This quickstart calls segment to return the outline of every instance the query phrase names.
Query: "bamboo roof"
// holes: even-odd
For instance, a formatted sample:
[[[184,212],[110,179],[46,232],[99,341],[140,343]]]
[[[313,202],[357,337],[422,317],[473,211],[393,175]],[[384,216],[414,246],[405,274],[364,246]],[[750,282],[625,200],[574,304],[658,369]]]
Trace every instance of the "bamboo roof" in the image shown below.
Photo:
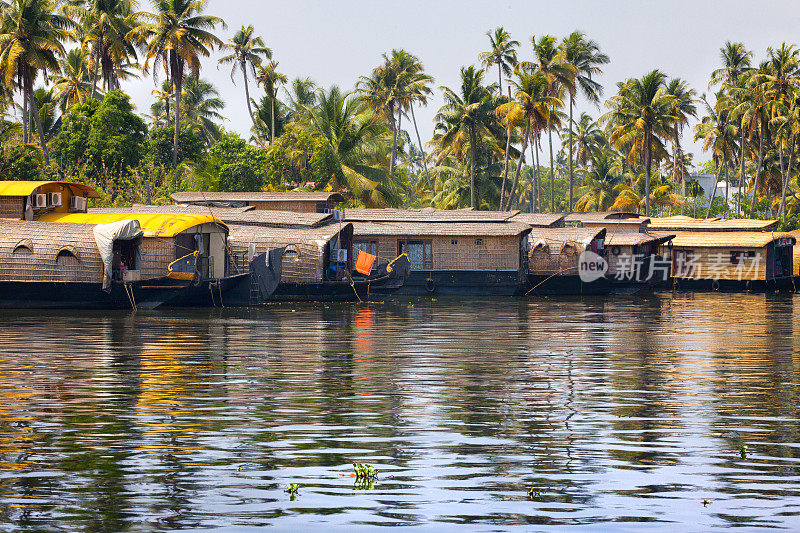
[[[10,248],[11,252],[18,245],[39,245],[50,249],[54,246],[69,243],[87,243],[96,249],[95,239],[93,231],[94,224],[74,224],[51,223],[36,221],[25,221],[0,218],[0,247]]]
[[[270,202],[305,201],[310,202],[331,201],[336,203],[345,201],[344,195],[336,192],[305,192],[299,191],[277,192],[216,192],[187,191],[172,193],[171,198],[178,203],[217,202]]]
[[[532,229],[528,225],[516,222],[496,223],[461,222],[447,222],[443,223],[433,222],[353,222],[354,234],[358,236],[378,236],[382,235],[391,236],[439,236],[456,237],[460,236],[471,237],[510,236],[516,236],[528,233]]]
[[[444,210],[427,207],[419,209],[394,209],[390,208],[382,209],[345,209],[344,214],[345,220],[356,222],[427,222],[431,223],[468,222],[506,222],[520,211],[479,211],[470,209]]]
[[[568,214],[564,218],[565,222],[602,222],[625,219],[636,218],[640,217],[639,213],[627,212],[577,212]]]
[[[566,214],[562,213],[549,214],[543,213],[525,213],[519,212],[512,217],[511,220],[529,225],[533,227],[544,227],[542,228],[556,227],[563,224]]]
[[[321,245],[327,243],[340,232],[352,231],[353,224],[348,223],[332,224],[315,228],[282,228],[236,225],[230,226],[229,239],[232,243],[237,241],[256,242],[283,242],[287,243],[304,242],[314,242]]]
[[[763,248],[776,239],[789,238],[794,244],[797,240],[791,233],[781,232],[764,232],[754,231],[746,232],[724,231],[715,231],[685,232],[677,231],[671,243],[675,247],[731,248]]]
[[[28,196],[41,186],[48,185],[60,185],[73,191],[78,191],[88,198],[99,198],[100,194],[92,187],[80,183],[59,181],[0,181],[0,196]]]
[[[606,234],[605,242],[605,246],[638,246],[646,244],[652,244],[659,245],[674,239],[674,234],[660,235],[653,235],[648,233],[626,232],[610,232]]]
[[[720,218],[698,219],[681,215],[658,218],[651,219],[648,225],[648,229],[657,230],[676,231],[770,231],[776,229],[778,225],[778,220],[734,219],[724,219]]]
[[[249,225],[271,227],[316,227],[332,221],[332,215],[324,213],[305,213],[265,210],[256,210],[251,206],[228,208],[192,205],[176,205],[162,206],[135,204],[129,208],[107,208],[91,209],[90,213],[131,213],[136,212],[149,213],[210,214],[230,225]]]
[[[554,228],[543,228],[533,227],[528,236],[529,241],[544,240],[549,243],[578,242],[583,242],[587,240],[600,239],[606,236],[606,228],[582,228],[576,227]]]
[[[196,226],[208,223],[213,223],[227,230],[227,226],[212,215],[184,214],[140,213],[48,213],[38,219],[42,222],[90,224],[94,225],[133,219],[138,219],[145,237],[171,237]]]

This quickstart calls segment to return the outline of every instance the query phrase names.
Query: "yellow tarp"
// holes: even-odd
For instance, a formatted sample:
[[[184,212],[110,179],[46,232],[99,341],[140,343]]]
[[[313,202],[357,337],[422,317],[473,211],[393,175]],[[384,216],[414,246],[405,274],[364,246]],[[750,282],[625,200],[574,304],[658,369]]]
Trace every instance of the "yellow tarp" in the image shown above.
[[[218,219],[211,215],[185,214],[129,213],[70,213],[66,214],[54,213],[48,213],[37,219],[42,222],[93,224],[104,224],[124,220],[135,219],[139,221],[145,237],[171,237],[195,226],[207,223],[214,223],[227,230],[227,226]]]
[[[55,181],[0,181],[0,196],[28,196],[37,188],[44,185],[58,185],[69,186],[74,190],[78,190],[86,194],[86,197],[93,198],[100,198],[99,193],[91,187],[80,183]]]

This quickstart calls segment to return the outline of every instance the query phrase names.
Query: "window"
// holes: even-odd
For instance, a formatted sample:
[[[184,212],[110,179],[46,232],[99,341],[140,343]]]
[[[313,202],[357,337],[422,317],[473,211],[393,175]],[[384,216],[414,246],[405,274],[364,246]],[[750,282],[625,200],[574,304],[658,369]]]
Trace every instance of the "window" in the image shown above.
[[[481,238],[477,238],[475,242],[476,246],[482,246],[483,244],[483,239]]]
[[[358,257],[358,252],[363,251],[372,255],[377,256],[377,241],[372,240],[370,241],[354,241],[353,246],[353,252],[355,257]]]
[[[673,266],[675,274],[682,275],[691,275],[693,272],[693,266],[694,254],[692,250],[674,250],[674,264]]]
[[[458,240],[456,239],[452,239],[451,241],[451,245],[455,245],[454,246],[458,244]]]
[[[407,253],[410,261],[412,270],[433,270],[432,245],[432,241],[428,240],[424,241],[418,240],[411,240],[407,241],[398,241],[398,254]]]
[[[30,246],[26,244],[18,244],[13,251],[14,256],[32,256],[33,252]]]

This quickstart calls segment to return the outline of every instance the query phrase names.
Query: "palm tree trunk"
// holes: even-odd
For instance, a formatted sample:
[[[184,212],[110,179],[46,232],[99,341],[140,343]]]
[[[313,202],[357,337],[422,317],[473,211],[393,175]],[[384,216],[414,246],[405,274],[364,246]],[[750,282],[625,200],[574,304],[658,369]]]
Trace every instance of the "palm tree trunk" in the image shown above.
[[[646,211],[645,216],[650,217],[650,184],[651,162],[651,130],[649,127],[646,132],[646,137],[645,141],[646,145],[646,165],[645,188],[645,203]]]
[[[759,150],[757,171],[755,177],[752,197],[749,216],[751,219],[753,216],[755,207],[757,191],[758,186],[762,170],[763,158],[763,148],[764,134],[766,130],[765,123],[766,121],[762,113],[761,122],[761,127],[759,133]]]
[[[791,173],[792,162],[794,155],[794,151],[796,142],[794,137],[790,135],[790,146],[789,155],[786,172],[783,182],[782,196],[780,206],[780,211],[783,223],[786,221],[785,212],[785,207],[788,184]]]
[[[526,123],[525,133],[524,131],[522,149],[518,160],[514,177],[509,194],[506,209],[510,209],[513,203],[515,193],[518,183],[519,177],[524,160],[525,151],[527,147],[530,130],[530,122],[529,119]]]
[[[574,188],[573,180],[573,99],[570,94],[569,121],[569,141],[568,139],[569,147],[569,203],[566,211],[572,212],[573,208],[573,186]]]
[[[741,215],[742,186],[745,179],[745,129],[743,125],[740,125],[741,132],[740,151],[740,165],[739,190],[737,201],[737,216]]]
[[[38,110],[33,94],[32,81],[29,74],[27,73],[25,83],[30,103],[30,107],[36,124],[45,161],[45,165],[49,167],[49,155]]]
[[[549,148],[550,158],[550,183],[551,187],[550,194],[550,205],[551,213],[555,213],[554,202],[554,172],[552,140],[552,130],[550,126],[550,118],[548,117],[547,125],[548,131]]]
[[[498,71],[498,76],[499,92],[501,98],[503,93],[502,88],[502,76],[501,61],[499,60],[497,61]]]
[[[504,160],[504,167],[502,183],[501,189],[500,206],[501,211],[503,206],[504,201],[509,162],[509,156],[511,140],[511,126],[510,121],[508,116],[506,117],[507,125],[507,141]],[[509,86],[508,90],[509,96],[509,103],[511,99],[511,90]]]
[[[536,160],[534,154],[535,153],[534,146],[535,143],[531,142],[529,144],[529,148],[531,155],[531,164],[533,165]],[[534,166],[534,179],[536,175],[538,170],[536,166]]]
[[[246,95],[246,99],[248,111],[253,125],[254,126],[256,125],[252,109],[251,100],[249,90],[248,78],[247,73],[246,66],[246,62],[242,60],[241,65],[241,69],[243,73],[244,83]]]
[[[394,108],[393,104],[389,106],[390,116],[391,117],[390,124],[393,131],[393,136],[391,156],[390,163],[390,177],[393,177],[393,173],[394,171],[396,154],[398,134],[398,127],[396,123],[395,124]]]
[[[425,152],[422,143],[421,138],[415,117],[413,106],[413,101],[410,105],[410,108],[412,119],[417,137],[421,153],[422,153],[423,170],[427,173],[427,165]]]
[[[471,206],[474,210],[476,207],[475,180],[475,170],[476,158],[475,154],[476,144],[476,134],[473,126],[470,126],[469,134],[470,136],[470,184]]]
[[[728,216],[730,211],[729,206],[729,194],[730,186],[729,165],[730,163],[723,158],[724,170],[724,175],[726,183],[725,194],[725,211]]]
[[[28,116],[29,116],[28,109],[28,95],[27,91],[23,87],[23,114],[22,118],[23,128],[23,143],[26,144],[29,142],[29,134],[28,127],[29,123]]]
[[[536,180],[537,194],[537,212],[541,212],[542,208],[542,196],[541,177],[538,171],[540,167],[540,162],[539,153],[541,148],[540,143],[538,136],[534,139],[535,149],[535,156],[536,157],[532,156],[532,163],[534,166],[534,175]]]
[[[709,218],[714,198],[716,194],[718,182],[722,173],[722,165],[720,165],[718,169],[710,202],[708,208],[706,212],[705,218]]]
[[[93,66],[92,79],[92,98],[95,98],[97,84],[98,72],[98,64],[100,60],[100,42],[102,38],[102,33],[95,46],[95,58]]]
[[[273,94],[270,99],[271,109],[271,128],[270,145],[274,144],[275,134],[275,97]]]
[[[173,166],[177,166],[180,126],[180,103],[182,88],[182,76],[178,74],[175,84],[175,109],[174,132],[172,162]]]

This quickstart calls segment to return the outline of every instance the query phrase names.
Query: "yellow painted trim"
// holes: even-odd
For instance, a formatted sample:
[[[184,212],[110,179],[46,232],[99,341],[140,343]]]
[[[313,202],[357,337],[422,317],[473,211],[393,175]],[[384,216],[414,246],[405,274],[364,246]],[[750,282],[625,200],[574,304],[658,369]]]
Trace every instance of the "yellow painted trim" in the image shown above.
[[[213,223],[227,230],[227,226],[213,215],[185,214],[141,213],[48,213],[37,219],[42,222],[100,224],[135,219],[139,221],[145,237],[172,237],[193,227],[208,223]]]
[[[45,185],[57,185],[68,186],[83,192],[89,198],[100,198],[100,194],[93,188],[87,185],[74,182],[52,181],[0,181],[0,196],[27,196],[31,194],[38,188]]]

